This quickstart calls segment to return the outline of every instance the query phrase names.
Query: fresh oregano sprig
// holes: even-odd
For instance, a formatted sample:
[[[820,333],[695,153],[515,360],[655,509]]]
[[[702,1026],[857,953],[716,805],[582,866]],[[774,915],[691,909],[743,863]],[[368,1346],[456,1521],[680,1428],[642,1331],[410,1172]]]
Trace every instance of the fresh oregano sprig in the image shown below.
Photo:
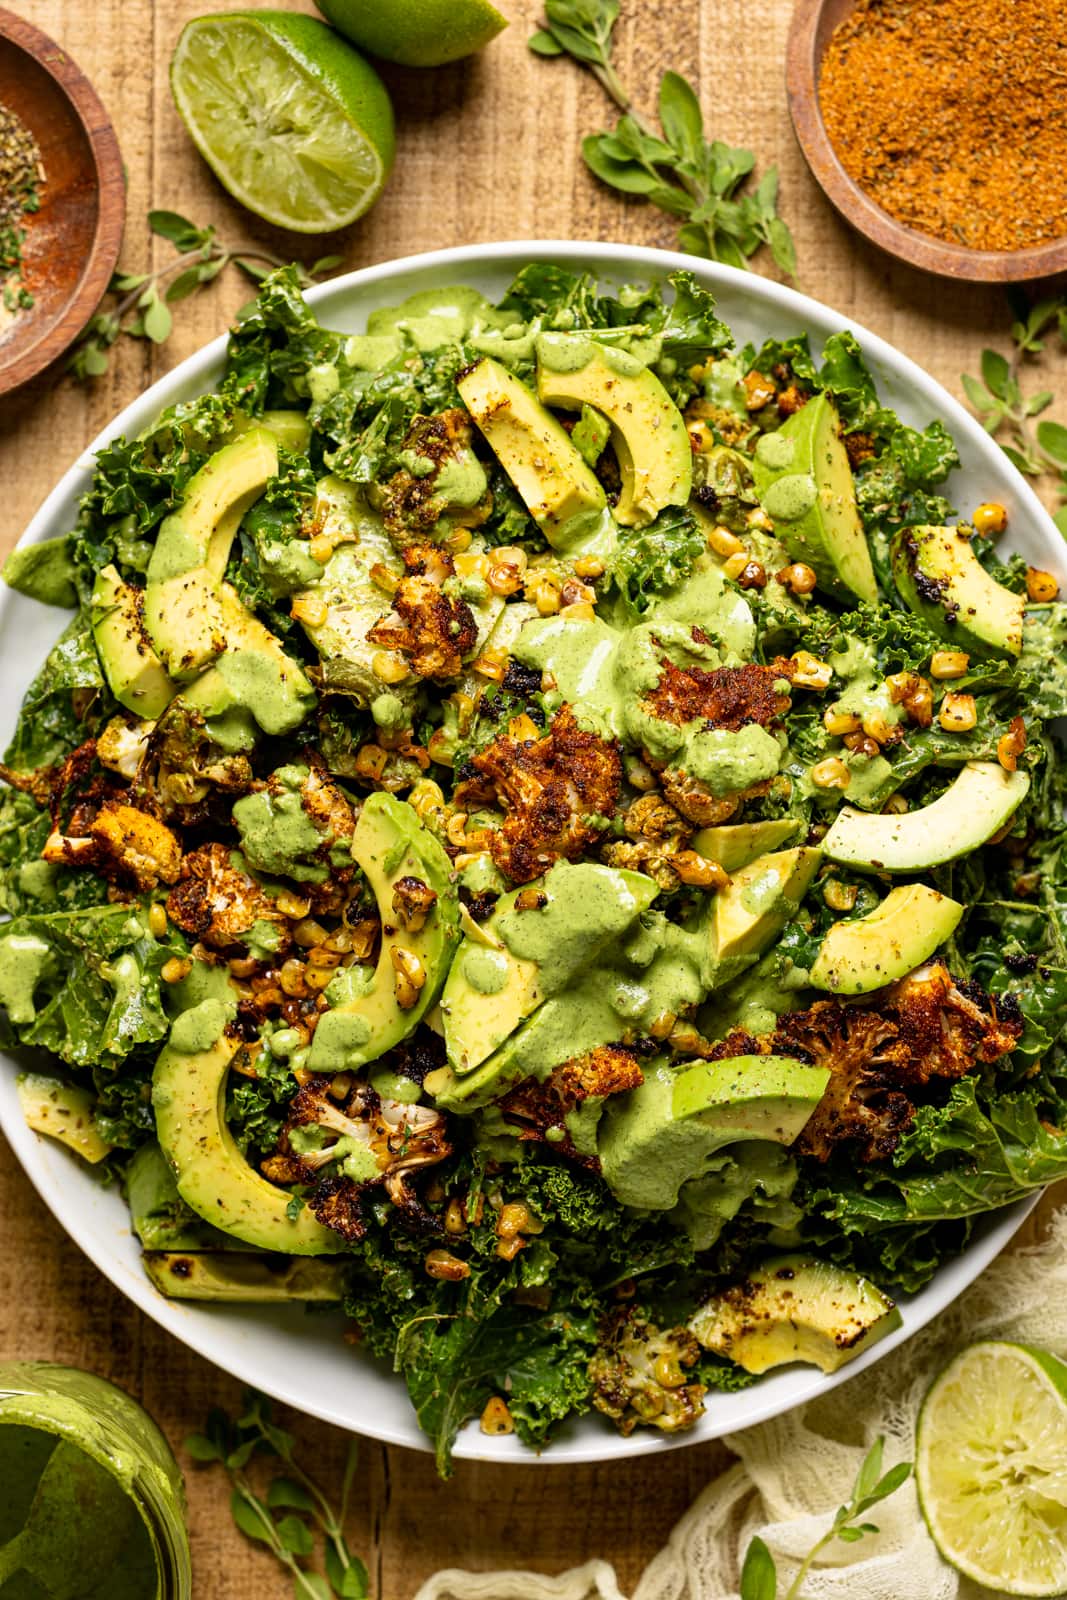
[[[1059,498],[1067,503],[1067,426],[1049,419],[1034,422],[1054,402],[1053,392],[1046,390],[1024,393],[1020,375],[1025,362],[1045,351],[1048,334],[1054,331],[1067,347],[1067,297],[1043,299],[1030,307],[1017,305],[1011,332],[1014,348],[1010,359],[992,348],[981,351],[980,376],[964,374],[960,377],[967,398],[989,434],[1000,437],[1001,448],[1018,469],[1031,478],[1055,473]],[[1053,519],[1067,538],[1067,504],[1062,504]]]
[[[136,274],[116,272],[107,291],[116,301],[96,313],[79,337],[67,362],[68,368],[79,381],[97,377],[107,371],[111,346],[123,335],[162,344],[170,335],[174,324],[170,307],[203,289],[232,263],[256,283],[285,261],[265,251],[234,247],[220,241],[213,226],[201,227],[175,212],[154,209],[147,214],[150,231],[171,243],[179,254],[154,272]],[[311,284],[340,264],[340,256],[325,256],[306,268],[296,263],[302,285]]]
[[[828,1531],[816,1542],[804,1558],[791,1584],[780,1600],[800,1600],[803,1584],[813,1564],[823,1550],[836,1539],[850,1544],[880,1530],[875,1523],[858,1520],[875,1505],[896,1492],[911,1474],[911,1464],[903,1462],[882,1473],[884,1439],[878,1438],[862,1463],[848,1502],[839,1508]],[[746,1553],[740,1580],[740,1600],[778,1600],[778,1575],[774,1559],[763,1540],[753,1536]]]
[[[249,1538],[264,1544],[292,1577],[295,1600],[368,1600],[369,1578],[365,1564],[350,1549],[343,1533],[357,1460],[356,1440],[350,1442],[338,1505],[334,1504],[294,1458],[294,1438],[273,1421],[269,1400],[251,1390],[244,1395],[244,1414],[235,1420],[219,1408],[211,1409],[202,1432],[188,1437],[184,1447],[196,1462],[220,1464],[231,1481],[231,1512],[236,1526]],[[258,1492],[245,1470],[256,1456],[273,1458],[285,1468],[271,1478],[263,1495]],[[325,1573],[307,1566],[321,1542]]]
[[[743,189],[755,166],[754,153],[706,138],[700,103],[689,81],[673,70],[663,73],[659,94],[659,133],[634,109],[632,97],[620,80],[612,60],[613,30],[619,14],[619,0],[545,0],[546,24],[528,40],[531,51],[545,57],[568,55],[588,70],[623,113],[614,130],[591,135],[582,141],[583,159],[598,178],[619,191],[642,199],[683,220],[678,236],[679,246],[689,253],[744,268],[758,248],[766,244],[780,270],[794,278],[796,274],[795,248],[789,228],[777,214],[778,173],[772,166],[752,189]]]

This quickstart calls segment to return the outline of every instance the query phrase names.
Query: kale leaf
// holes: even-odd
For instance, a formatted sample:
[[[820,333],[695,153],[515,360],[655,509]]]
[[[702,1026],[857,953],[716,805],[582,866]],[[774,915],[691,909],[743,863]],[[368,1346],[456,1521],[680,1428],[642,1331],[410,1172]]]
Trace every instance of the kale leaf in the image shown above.
[[[639,619],[659,595],[671,589],[688,577],[696,561],[706,548],[705,541],[692,515],[685,508],[667,507],[653,522],[642,528],[620,530],[618,547],[613,561],[612,574],[625,607],[631,618]]]

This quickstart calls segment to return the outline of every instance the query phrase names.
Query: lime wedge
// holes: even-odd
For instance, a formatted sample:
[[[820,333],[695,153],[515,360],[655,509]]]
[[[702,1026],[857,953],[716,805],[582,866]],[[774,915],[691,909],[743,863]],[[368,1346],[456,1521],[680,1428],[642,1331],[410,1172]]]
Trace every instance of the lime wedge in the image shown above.
[[[1060,1596],[1067,1588],[1067,1365],[1045,1352],[1020,1344],[985,1342],[973,1345],[954,1360],[931,1387],[919,1415],[916,1444],[916,1481],[924,1517],[941,1554],[957,1569],[981,1585],[1008,1596]]]
[[[414,67],[433,67],[456,61],[481,49],[507,25],[507,19],[487,0],[314,0],[322,14],[359,47],[386,60]]]
[[[171,85],[176,105],[195,143],[224,186],[239,202],[270,223],[300,232],[319,233],[342,228],[364,213],[380,194],[393,162],[395,143],[392,107],[385,89],[373,68],[324,23],[298,13],[249,11],[197,18],[185,25],[171,62]]]

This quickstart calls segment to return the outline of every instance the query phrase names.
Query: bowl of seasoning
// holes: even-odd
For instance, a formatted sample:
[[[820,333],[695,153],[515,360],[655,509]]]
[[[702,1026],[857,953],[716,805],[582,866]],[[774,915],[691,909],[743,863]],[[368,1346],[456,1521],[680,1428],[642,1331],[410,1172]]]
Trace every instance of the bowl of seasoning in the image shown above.
[[[34,377],[67,349],[93,314],[109,283],[120,251],[125,211],[125,183],[118,142],[103,105],[88,80],[64,50],[39,30],[0,6],[0,395]]]
[[[1060,0],[797,0],[787,53],[787,90],[796,134],[813,173],[835,207],[864,236],[901,259],[933,273],[974,281],[1021,281],[1067,270],[1067,37]]]

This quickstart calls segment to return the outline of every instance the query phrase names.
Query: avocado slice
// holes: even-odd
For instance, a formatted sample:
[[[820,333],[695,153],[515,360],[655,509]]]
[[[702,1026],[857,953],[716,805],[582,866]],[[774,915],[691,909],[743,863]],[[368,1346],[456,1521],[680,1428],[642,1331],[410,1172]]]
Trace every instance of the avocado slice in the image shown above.
[[[352,839],[352,854],[376,898],[382,925],[381,951],[376,968],[341,968],[324,992],[331,1009],[321,1016],[311,1043],[308,1065],[311,1071],[329,1073],[355,1069],[379,1057],[411,1033],[439,998],[459,937],[459,905],[448,858],[438,841],[423,825],[410,805],[384,792],[375,792],[365,801]],[[404,880],[412,879],[436,896],[422,920],[403,911]],[[423,978],[416,994],[404,989],[403,964],[414,961]]]
[[[343,1260],[313,1259],[254,1254],[170,1251],[147,1251],[143,1257],[146,1273],[156,1288],[167,1298],[182,1300],[205,1300],[238,1303],[269,1303],[297,1301],[320,1303],[340,1302],[343,1297],[345,1277]]]
[[[951,936],[964,912],[963,905],[920,883],[895,887],[873,911],[864,916],[839,920],[827,933],[809,973],[810,984],[817,989],[848,995],[869,993],[899,979],[925,962]]]
[[[820,850],[808,847],[798,847],[788,850],[764,854],[732,874],[730,884],[716,894],[711,902],[712,957],[730,973],[738,958],[755,958],[766,950],[792,916],[803,899],[820,861]]]
[[[291,1194],[267,1181],[248,1163],[229,1130],[225,1114],[227,1077],[239,1041],[221,1032],[207,1048],[182,1049],[187,1032],[195,1045],[192,1031],[178,1027],[194,1013],[180,1013],[169,1042],[158,1057],[153,1076],[153,1100],[159,1144],[174,1171],[179,1195],[200,1217],[222,1231],[259,1248],[294,1255],[330,1254],[337,1251],[337,1235],[317,1222],[307,1207],[290,1216]],[[197,1013],[218,1003],[209,1001],[196,1008]]]
[[[174,1173],[157,1141],[151,1140],[137,1148],[125,1172],[125,1189],[133,1230],[146,1252],[247,1250],[252,1248],[211,1226],[189,1207],[180,1195]]]
[[[605,1183],[623,1204],[641,1209],[668,1210],[677,1204],[682,1184],[703,1174],[707,1160],[723,1147],[740,1141],[755,1140],[791,1145],[815,1110],[830,1077],[829,1070],[785,1057],[753,1055],[699,1063],[678,1073],[661,1062],[648,1064],[641,1086],[608,1102],[596,1140]]]
[[[498,361],[485,356],[457,380],[457,388],[467,408],[551,546],[559,547],[571,544],[576,528],[605,513],[607,504],[604,489],[557,419],[548,412],[527,386]]]
[[[38,1072],[27,1072],[19,1075],[16,1081],[17,1094],[23,1118],[29,1127],[62,1143],[88,1163],[94,1165],[104,1159],[114,1148],[99,1133],[93,1120],[94,1097],[88,1090]]]
[[[1022,648],[1025,599],[1000,584],[986,571],[975,554],[968,526],[923,526],[900,529],[893,536],[890,548],[893,576],[902,599],[938,636],[971,653],[1019,656]]]
[[[187,484],[181,506],[163,521],[150,559],[144,601],[144,624],[166,669],[176,678],[193,677],[226,647],[225,624],[216,590],[226,566],[232,541],[243,515],[278,471],[278,447],[276,437],[263,427],[253,427],[214,453]]]
[[[99,657],[110,688],[116,700],[127,709],[147,720],[156,720],[178,692],[146,633],[143,621],[144,591],[124,582],[112,564],[98,571],[90,603],[90,621]]]
[[[895,1304],[869,1280],[852,1271],[804,1254],[789,1254],[768,1260],[745,1278],[714,1296],[692,1316],[689,1327],[702,1345],[756,1375],[789,1362],[811,1363],[826,1373],[834,1372],[901,1325],[901,1316]]]
[[[900,814],[863,813],[844,806],[820,845],[828,860],[861,868],[892,873],[913,873],[952,861],[979,848],[1008,822],[1029,790],[1030,778],[1024,771],[1006,772],[998,763],[968,762],[941,797],[923,807]]]
[[[839,417],[831,399],[823,392],[810,399],[776,431],[760,436],[753,461],[753,476],[761,504],[775,524],[775,533],[795,560],[808,564],[815,572],[820,586],[845,599],[855,596],[871,603],[877,602],[878,590],[864,527],[857,508],[853,476],[841,434]]]
[[[212,665],[182,692],[183,702],[204,714],[209,732],[226,747],[232,736],[226,724],[249,725],[252,717],[264,733],[275,736],[292,732],[302,724],[316,704],[315,691],[298,661],[286,652],[278,638],[247,609],[231,585],[222,582],[212,597],[224,632],[225,646]]]
[[[693,486],[692,447],[683,417],[659,378],[632,354],[600,343],[583,335],[550,333],[539,335],[536,342],[538,395],[543,404],[574,409],[591,406],[608,420],[623,487],[613,513],[616,521],[624,526],[642,526],[652,521],[666,506],[687,504]]]
[[[502,896],[489,919],[462,942],[442,993],[441,1008],[450,1065],[460,1077],[480,1066],[549,995],[557,993],[594,962],[604,947],[629,928],[660,892],[657,884],[645,875],[596,863],[559,862],[542,879]],[[524,895],[528,901],[544,901],[521,910],[517,903]]]
[[[306,454],[310,443],[311,431],[306,412],[293,409],[264,410],[257,418],[240,412],[235,413],[230,432],[230,440],[234,439],[257,427],[263,428],[273,435],[279,445],[295,454]]]
[[[715,826],[702,829],[695,834],[692,840],[692,847],[705,858],[719,863],[727,873],[737,872],[767,853],[775,851],[794,838],[801,830],[801,822],[791,819],[782,819]]]

